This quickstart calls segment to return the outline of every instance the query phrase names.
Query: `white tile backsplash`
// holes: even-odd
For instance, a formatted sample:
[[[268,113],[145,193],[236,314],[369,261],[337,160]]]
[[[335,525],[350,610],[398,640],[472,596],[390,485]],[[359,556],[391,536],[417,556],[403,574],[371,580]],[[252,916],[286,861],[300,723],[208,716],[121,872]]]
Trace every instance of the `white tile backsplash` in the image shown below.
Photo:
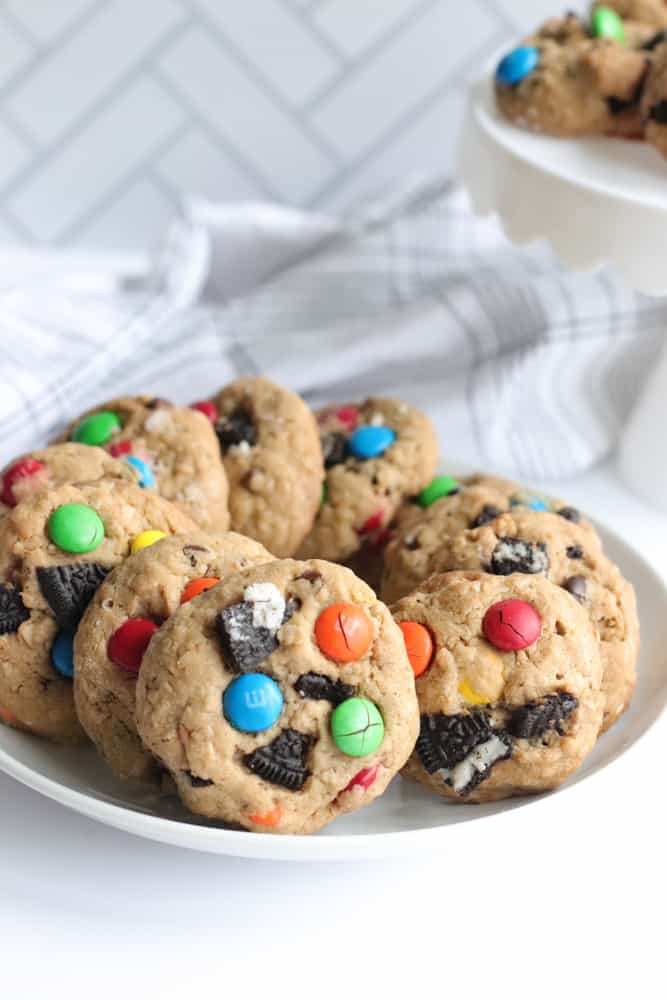
[[[139,250],[159,237],[183,194],[190,192],[213,199],[276,198],[297,204],[340,209],[417,171],[451,171],[467,81],[476,75],[503,40],[519,34],[559,8],[550,0],[252,0],[0,0],[0,242]]]

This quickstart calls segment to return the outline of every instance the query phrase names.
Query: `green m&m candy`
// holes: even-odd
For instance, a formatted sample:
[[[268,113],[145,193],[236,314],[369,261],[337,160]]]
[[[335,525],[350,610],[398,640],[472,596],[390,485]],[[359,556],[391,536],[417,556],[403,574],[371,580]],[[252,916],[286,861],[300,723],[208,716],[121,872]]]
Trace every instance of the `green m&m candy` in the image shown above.
[[[617,12],[607,7],[599,7],[593,12],[591,22],[592,32],[595,37],[612,39],[621,42],[625,42],[625,33],[622,20]]]
[[[459,490],[459,482],[452,476],[441,475],[433,478],[429,484],[418,494],[417,501],[421,507],[426,508],[442,497],[453,494]]]
[[[121,428],[121,422],[117,414],[111,411],[100,411],[85,418],[77,425],[71,435],[71,441],[93,446],[104,446]]]
[[[63,551],[73,553],[85,553],[93,550],[102,542],[105,536],[104,525],[99,515],[93,508],[81,503],[69,503],[62,505],[54,510],[48,519],[48,533],[51,541]]]
[[[339,704],[333,712],[331,718],[331,732],[334,743],[341,752],[352,757],[361,757],[372,753],[380,747],[384,737],[384,723],[381,713],[375,704],[366,698],[352,697]]]

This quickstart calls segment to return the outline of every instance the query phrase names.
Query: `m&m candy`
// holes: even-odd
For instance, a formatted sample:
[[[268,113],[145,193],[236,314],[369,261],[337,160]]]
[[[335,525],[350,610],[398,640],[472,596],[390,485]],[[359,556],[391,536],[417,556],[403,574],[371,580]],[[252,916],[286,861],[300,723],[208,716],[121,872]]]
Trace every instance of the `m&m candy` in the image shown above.
[[[315,622],[315,638],[320,651],[328,658],[337,662],[352,662],[363,657],[369,649],[373,639],[373,625],[367,613],[361,608],[351,603],[341,602],[329,606],[322,611]]]
[[[57,635],[51,649],[51,662],[54,668],[59,674],[67,679],[72,679],[74,671],[73,656],[73,637],[72,633],[65,631],[60,631]]]
[[[0,495],[0,499],[8,506],[12,507],[16,505],[17,499],[14,493],[14,486],[20,480],[29,478],[38,474],[45,478],[48,476],[48,471],[43,463],[30,458],[26,458],[19,461],[14,464],[7,470],[2,478],[2,490]]]
[[[381,456],[395,442],[396,434],[392,429],[384,426],[367,425],[358,428],[351,434],[347,444],[349,453],[361,460],[366,460]]]
[[[145,530],[135,537],[131,544],[131,552],[136,553],[142,549],[150,546],[162,539],[167,537],[165,532],[157,530]]]
[[[620,42],[625,42],[625,33],[622,19],[616,11],[610,8],[604,7],[599,7],[593,12],[591,20],[591,27],[593,36],[600,38],[608,38]]]
[[[482,622],[482,628],[485,638],[496,648],[505,651],[518,651],[533,645],[537,640],[541,631],[541,618],[537,611],[530,603],[517,599],[509,599],[498,602],[487,609]]]
[[[110,445],[108,450],[112,457],[120,457],[128,455],[132,452],[133,445],[131,440],[116,441]]]
[[[278,719],[283,707],[283,695],[277,683],[270,677],[257,673],[248,673],[237,677],[226,689],[223,695],[223,710],[225,718],[236,729],[242,732],[255,733],[269,729]]]
[[[353,697],[345,700],[334,709],[331,718],[331,733],[334,743],[341,752],[348,756],[357,757],[366,756],[378,749],[384,739],[384,723],[381,713],[375,704],[367,698]]]
[[[100,411],[85,418],[76,426],[71,435],[71,441],[93,446],[104,446],[121,428],[121,421],[117,414],[111,411]]]
[[[207,578],[200,578],[190,581],[186,586],[181,594],[180,603],[185,604],[200,594],[211,588],[220,582],[219,578],[213,577]]]
[[[513,86],[519,83],[537,68],[539,61],[539,52],[536,48],[528,46],[522,46],[516,48],[506,55],[499,63],[496,70],[496,80],[499,85]]]
[[[105,537],[105,529],[102,520],[97,512],[89,506],[79,503],[68,503],[56,508],[49,517],[47,528],[51,541],[63,551],[71,553],[83,553],[91,551],[98,547]]]
[[[156,623],[150,620],[142,618],[126,619],[111,636],[107,644],[107,655],[114,664],[124,671],[130,674],[137,674],[139,670],[145,652],[151,639],[158,627]]]
[[[421,676],[429,666],[433,655],[433,642],[430,631],[422,624],[412,621],[399,622],[399,627],[403,635],[406,651],[415,677]]]
[[[151,488],[155,486],[155,479],[151,468],[149,464],[136,456],[129,456],[125,461],[139,471],[140,477],[137,484],[142,488]]]
[[[380,763],[376,765],[360,770],[352,779],[343,790],[343,792],[351,791],[355,787],[360,787],[365,790],[371,787],[374,783],[378,775],[380,768]]]
[[[204,400],[193,403],[191,408],[203,414],[214,424],[218,416],[217,408],[213,402],[209,400]]]
[[[450,476],[441,475],[433,478],[429,484],[417,495],[417,502],[421,507],[426,508],[430,506],[437,500],[443,497],[457,493],[460,487],[458,482],[454,477]]]

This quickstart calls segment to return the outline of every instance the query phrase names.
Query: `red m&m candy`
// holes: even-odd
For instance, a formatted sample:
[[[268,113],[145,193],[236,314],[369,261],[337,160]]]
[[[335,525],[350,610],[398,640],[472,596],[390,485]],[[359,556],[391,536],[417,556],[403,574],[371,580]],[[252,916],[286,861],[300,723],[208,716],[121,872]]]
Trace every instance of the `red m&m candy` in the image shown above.
[[[483,619],[482,627],[485,638],[496,648],[505,651],[518,651],[528,647],[535,643],[539,637],[541,629],[541,619],[536,609],[529,603],[516,599],[508,599],[496,603],[487,609]]]
[[[371,787],[377,777],[380,767],[380,763],[363,769],[357,773],[343,790],[343,792],[349,791],[358,786],[365,790]]]
[[[209,400],[201,401],[192,404],[191,408],[202,413],[213,423],[217,420],[218,414],[216,406],[213,402]]]
[[[108,450],[112,457],[119,457],[130,454],[132,450],[132,442],[129,440],[122,440],[114,443],[110,445]]]
[[[359,419],[359,411],[357,407],[350,405],[341,407],[336,411],[335,415],[337,419],[346,429],[349,432],[355,429]]]
[[[14,494],[13,488],[18,480],[27,478],[47,469],[42,463],[31,458],[27,458],[17,462],[7,470],[2,479],[2,491],[0,495],[3,503],[9,506],[14,507],[18,501]]]
[[[147,619],[138,618],[125,621],[111,636],[107,645],[107,653],[110,660],[121,669],[131,674],[137,674],[141,665],[142,658],[151,639],[158,627],[156,623]]]

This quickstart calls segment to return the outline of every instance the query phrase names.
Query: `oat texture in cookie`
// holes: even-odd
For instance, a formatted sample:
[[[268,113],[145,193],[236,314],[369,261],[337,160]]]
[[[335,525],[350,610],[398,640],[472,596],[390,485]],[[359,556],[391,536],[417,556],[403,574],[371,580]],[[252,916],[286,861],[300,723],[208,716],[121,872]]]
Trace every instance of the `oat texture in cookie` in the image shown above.
[[[148,528],[169,533],[194,529],[194,523],[177,508],[154,493],[120,480],[102,479],[96,482],[62,485],[22,500],[0,519],[0,592],[2,605],[0,635],[0,717],[14,725],[61,742],[83,741],[85,735],[76,715],[72,689],[74,633],[90,599],[108,572],[128,555],[133,539]]]
[[[419,590],[399,601],[391,610],[400,625],[413,623],[431,633],[433,650],[428,667],[415,679],[420,712],[420,732],[414,752],[402,773],[444,797],[462,802],[484,802],[543,791],[557,787],[578,768],[595,743],[603,713],[599,646],[587,611],[542,575],[495,576],[477,572],[457,571],[431,578]]]
[[[145,746],[159,756],[172,775],[183,802],[194,812],[258,832],[310,833],[379,796],[413,750],[419,727],[414,681],[401,632],[372,591],[347,568],[322,561],[280,560],[238,572],[174,613],[153,637],[142,662],[137,688],[137,725]]]

